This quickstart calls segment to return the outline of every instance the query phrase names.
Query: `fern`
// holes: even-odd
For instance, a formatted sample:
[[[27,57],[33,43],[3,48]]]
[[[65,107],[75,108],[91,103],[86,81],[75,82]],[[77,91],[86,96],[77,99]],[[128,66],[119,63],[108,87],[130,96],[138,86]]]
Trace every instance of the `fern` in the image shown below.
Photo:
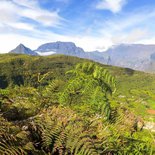
[[[5,155],[5,154],[12,155],[22,155],[20,154],[24,155],[27,154],[25,150],[24,151],[23,147],[26,143],[28,140],[26,135],[27,135],[24,131],[20,131],[20,128],[7,121],[3,118],[0,115],[0,154]]]
[[[60,80],[56,80],[58,79],[51,81],[49,85],[47,86],[43,92],[43,96],[45,101],[43,102],[45,102],[44,106],[47,108],[52,104],[58,104],[59,102],[59,97],[62,90],[64,86],[64,81]]]
[[[110,93],[111,95],[115,90],[115,81],[114,77],[109,74],[107,70],[105,70],[101,67],[92,63],[85,63],[81,64],[78,64],[75,69],[75,70],[68,71],[67,74],[70,74],[72,78],[69,81],[63,92],[61,94],[59,98],[59,102],[64,105],[81,104],[79,105],[85,104],[89,104],[92,108],[97,110],[104,115],[106,119],[109,119],[111,110],[110,104],[108,100],[108,96],[106,96]]]
[[[35,130],[36,130],[40,131],[41,135],[40,134],[42,141],[42,148],[45,152],[49,152],[53,154],[55,153],[62,154],[70,154],[70,153],[74,155],[80,154],[81,155],[98,154],[95,147],[95,142],[90,135],[88,131],[84,131],[84,126],[80,123],[82,123],[82,119],[79,123],[77,120],[79,119],[73,112],[68,109],[62,108],[58,107],[60,108],[54,108],[50,110],[48,110],[48,115],[43,115],[42,117],[38,117],[34,124]]]

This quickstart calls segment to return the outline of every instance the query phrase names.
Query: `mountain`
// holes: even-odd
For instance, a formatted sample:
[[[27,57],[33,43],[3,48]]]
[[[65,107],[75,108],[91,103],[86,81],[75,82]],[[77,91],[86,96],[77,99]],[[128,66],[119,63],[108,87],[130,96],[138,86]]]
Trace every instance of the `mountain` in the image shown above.
[[[72,42],[66,42],[56,41],[58,42],[53,42],[44,44],[40,46],[34,51],[28,48],[21,44],[11,51],[11,53],[16,53],[32,55],[37,55],[46,56],[54,54],[61,54],[83,58],[89,59],[104,64],[123,67],[130,68],[137,70],[145,71],[150,72],[155,72],[155,45],[132,44],[122,44],[113,46],[107,50],[103,52],[95,51],[89,52],[85,52],[82,48],[78,47]]]
[[[81,48],[76,46],[75,43],[71,42],[64,42],[56,41],[58,42],[53,42],[44,44],[40,46],[39,46],[37,50],[35,50],[35,52],[42,56],[45,56],[53,54],[62,54],[72,56],[77,56],[77,57],[90,59],[95,61],[103,63],[104,61],[105,63],[105,58],[106,58],[105,54],[97,51],[91,52],[86,52]]]
[[[126,67],[138,70],[147,71],[150,66],[152,61],[155,61],[155,59],[153,60],[155,53],[155,45],[151,45],[135,44],[119,44],[121,45],[114,46],[107,50],[106,52],[109,57],[109,61],[108,64],[116,66]]]
[[[101,63],[115,66],[126,67],[138,70],[145,71],[152,71],[151,66],[154,66],[151,64],[155,64],[155,59],[153,55],[154,54],[155,56],[155,45],[132,44],[122,44],[113,46],[107,50],[103,52],[96,51],[90,52],[86,52],[81,48],[76,46],[74,43],[70,42],[63,42],[57,41],[59,42],[47,43],[42,45],[38,47],[38,49],[34,52],[36,52],[40,55],[46,55],[57,54],[61,54],[73,56],[77,56],[77,57],[90,59]]]
[[[25,47],[23,44],[19,44],[16,48],[10,51],[10,53],[22,54],[33,55],[39,55],[37,53],[33,51],[29,48]]]
[[[85,55],[85,53],[83,49],[79,47],[77,47],[74,43],[70,42],[64,42],[56,41],[58,42],[47,43],[40,46],[39,46],[37,50],[34,51],[36,52],[40,55],[44,55],[57,54],[63,54],[73,56],[80,56],[78,57]]]

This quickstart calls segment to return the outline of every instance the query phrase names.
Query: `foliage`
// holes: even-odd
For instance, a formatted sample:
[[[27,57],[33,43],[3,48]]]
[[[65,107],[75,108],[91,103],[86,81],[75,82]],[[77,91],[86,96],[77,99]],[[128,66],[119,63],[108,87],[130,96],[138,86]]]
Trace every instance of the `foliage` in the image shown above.
[[[0,154],[19,155],[23,154],[38,155],[111,155],[115,154],[126,155],[130,154],[145,155],[151,155],[155,154],[155,136],[153,132],[143,129],[145,121],[149,121],[149,117],[153,118],[153,115],[147,113],[147,109],[154,109],[154,97],[155,88],[153,84],[155,83],[153,75],[126,69],[103,65],[78,58],[66,56],[34,57],[22,55],[7,54],[0,57],[0,87],[6,89],[0,89]]]
[[[115,79],[109,74],[107,70],[105,70],[101,67],[98,66],[93,63],[86,63],[82,64],[78,64],[75,69],[68,72],[67,73],[71,74],[72,78],[68,82],[68,83],[61,96],[60,97],[60,103],[64,105],[68,105],[77,104],[75,105],[82,104],[88,104],[92,107],[91,108],[95,109],[95,112],[100,111],[100,113],[105,115],[105,117],[109,119],[111,110],[110,105],[108,99],[108,93],[112,95],[112,88],[113,86],[115,90]]]

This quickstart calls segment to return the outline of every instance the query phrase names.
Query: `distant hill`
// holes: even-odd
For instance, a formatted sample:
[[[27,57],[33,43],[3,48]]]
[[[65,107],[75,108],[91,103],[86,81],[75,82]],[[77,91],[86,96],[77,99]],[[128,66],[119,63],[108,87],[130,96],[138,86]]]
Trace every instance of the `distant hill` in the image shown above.
[[[21,44],[18,47],[11,51],[11,53],[16,53],[32,55],[37,55],[46,56],[54,54],[62,54],[71,56],[75,56],[92,60],[105,64],[116,66],[125,67],[148,72],[155,72],[155,45],[132,44],[122,44],[115,46],[113,46],[107,50],[102,52],[96,51],[89,52],[85,52],[82,48],[76,46],[74,43],[70,42],[64,42],[56,41],[58,42],[53,42],[44,44],[40,46],[35,50],[33,51]]]
[[[51,52],[58,54],[73,55],[73,56],[78,55],[76,56],[81,56],[85,54],[84,50],[81,48],[76,46],[74,43],[70,42],[62,42],[58,41],[58,42],[47,43],[40,46],[39,46],[37,50],[34,51],[38,52],[41,55],[43,55],[47,53],[48,55],[48,52],[50,56]]]
[[[10,51],[10,53],[22,54],[33,55],[39,55],[37,53],[33,51],[29,48],[28,48],[22,44],[19,44],[16,48]]]
[[[72,56],[77,56],[77,57],[90,59],[95,61],[103,63],[105,59],[103,53],[103,57],[101,53],[100,55],[100,52],[96,51],[90,52],[85,52],[82,48],[78,47],[72,42],[66,42],[56,41],[58,42],[53,42],[44,44],[38,47],[35,51],[37,53],[42,56],[46,56],[54,54],[62,54]]]
[[[122,45],[114,46],[106,51],[106,52],[110,59],[109,64],[112,65],[116,66],[127,67],[138,70],[147,71],[149,70],[152,59],[153,56],[151,55],[155,54],[155,45],[151,45],[135,44],[128,44],[130,45],[124,44],[120,44]]]

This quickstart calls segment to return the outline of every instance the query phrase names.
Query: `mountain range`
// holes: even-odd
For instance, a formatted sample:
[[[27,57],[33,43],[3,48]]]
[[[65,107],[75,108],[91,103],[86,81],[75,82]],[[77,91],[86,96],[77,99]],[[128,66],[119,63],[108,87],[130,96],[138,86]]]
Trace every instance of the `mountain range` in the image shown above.
[[[155,71],[155,45],[132,44],[122,44],[113,46],[107,50],[102,52],[97,51],[87,52],[82,49],[83,48],[78,47],[72,42],[64,42],[56,41],[58,42],[53,42],[44,44],[40,46],[35,50],[31,50],[31,49],[26,47],[22,44],[18,45],[15,49],[10,51],[12,53],[24,54],[33,55],[38,55],[45,56],[53,54],[61,54],[73,56],[77,56],[77,57],[90,59],[101,63],[116,66],[124,67],[133,69],[138,70],[149,72]]]

